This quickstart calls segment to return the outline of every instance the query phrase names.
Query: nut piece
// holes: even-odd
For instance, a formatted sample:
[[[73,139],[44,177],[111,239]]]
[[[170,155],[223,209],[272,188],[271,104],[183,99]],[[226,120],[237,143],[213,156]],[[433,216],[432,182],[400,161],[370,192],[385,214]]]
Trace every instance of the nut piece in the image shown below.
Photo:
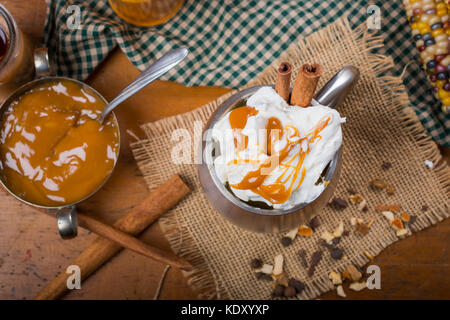
[[[288,286],[288,279],[285,273],[283,273],[277,276],[274,276],[275,280],[275,284],[280,284],[284,286]]]
[[[283,272],[283,265],[284,259],[282,254],[278,254],[274,259],[274,265],[272,273],[275,276],[281,275]]]
[[[403,224],[401,219],[397,218],[396,218],[390,222],[391,225],[394,229],[399,230],[403,229]]]
[[[343,285],[340,285],[336,287],[337,295],[341,297],[346,298],[346,295],[342,286]]]
[[[341,285],[342,283],[342,281],[341,274],[333,271],[332,270],[329,274],[329,279],[332,281],[333,285]]]
[[[255,270],[255,272],[261,272],[265,274],[272,275],[273,270],[273,266],[268,264],[264,264],[261,268]]]
[[[343,273],[344,278],[346,278],[354,282],[357,281],[359,281],[362,277],[362,275],[360,271],[353,265],[348,265],[346,269]]]
[[[396,194],[395,193],[395,187],[391,185],[387,185],[386,189],[386,193],[391,196],[392,195]]]
[[[364,236],[368,234],[369,232],[369,226],[364,223],[358,223],[356,226],[355,231],[361,235]]]
[[[401,218],[404,222],[408,223],[409,222],[411,218],[406,212],[402,212],[401,214]]]
[[[351,225],[354,226],[355,226],[360,223],[363,223],[363,220],[359,218],[355,217],[352,217],[350,220]]]
[[[363,282],[355,282],[350,284],[349,287],[352,290],[356,291],[360,291],[364,289],[365,287],[366,289],[366,284],[363,280]]]
[[[341,237],[344,231],[344,225],[342,221],[341,221],[336,229],[333,234],[333,236],[334,238]]]
[[[330,243],[331,243],[334,237],[330,232],[326,231],[324,231],[321,236],[321,240],[322,238],[325,242]]]
[[[364,198],[359,204],[358,206],[358,210],[361,211],[367,211],[368,207],[367,209],[367,202]]]
[[[407,235],[408,233],[408,229],[404,228],[404,229],[397,230],[396,234],[397,236],[397,237],[401,238]]]
[[[358,193],[350,196],[350,201],[353,203],[359,203],[363,201],[364,200],[362,196]]]
[[[295,228],[291,230],[284,235],[284,237],[291,238],[289,239],[294,240],[297,234],[297,232],[299,228]]]
[[[394,216],[392,212],[388,211],[383,211],[382,213],[388,220],[390,222],[394,220]]]
[[[373,189],[382,189],[386,188],[387,184],[385,180],[375,178],[370,181],[369,184]]]
[[[309,227],[305,225],[301,225],[298,230],[297,233],[298,235],[307,237],[311,237],[313,233],[313,230]]]

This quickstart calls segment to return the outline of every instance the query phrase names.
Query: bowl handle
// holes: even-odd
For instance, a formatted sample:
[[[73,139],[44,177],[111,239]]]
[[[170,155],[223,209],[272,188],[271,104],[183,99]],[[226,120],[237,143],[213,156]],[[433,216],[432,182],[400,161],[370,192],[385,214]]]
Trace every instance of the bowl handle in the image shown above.
[[[59,233],[62,239],[70,239],[76,237],[77,235],[78,222],[76,206],[63,208],[58,211],[56,215],[57,219],[57,224]]]
[[[343,101],[359,78],[359,70],[354,66],[349,65],[342,68],[333,78],[329,80],[321,90],[316,94],[315,100],[321,104],[328,107],[333,108],[335,107]]]

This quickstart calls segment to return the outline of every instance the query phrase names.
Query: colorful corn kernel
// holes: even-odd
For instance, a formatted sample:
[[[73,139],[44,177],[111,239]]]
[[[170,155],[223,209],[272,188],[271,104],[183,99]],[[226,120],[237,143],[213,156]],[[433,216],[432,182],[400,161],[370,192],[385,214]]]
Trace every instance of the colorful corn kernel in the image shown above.
[[[413,38],[420,54],[421,61],[433,87],[433,94],[441,101],[443,112],[450,112],[450,84],[449,80],[450,74],[450,35],[449,6],[446,0],[403,0],[404,6],[406,10],[412,31]]]

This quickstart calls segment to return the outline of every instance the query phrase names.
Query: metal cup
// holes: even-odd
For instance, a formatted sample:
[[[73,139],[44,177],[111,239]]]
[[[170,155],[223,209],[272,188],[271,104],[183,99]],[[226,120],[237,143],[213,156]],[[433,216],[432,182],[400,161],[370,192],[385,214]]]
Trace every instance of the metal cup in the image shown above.
[[[324,191],[309,203],[302,203],[286,210],[264,209],[253,206],[239,199],[229,192],[217,176],[215,170],[212,166],[213,148],[211,141],[202,141],[201,152],[204,160],[198,167],[200,182],[205,193],[210,202],[221,215],[236,225],[251,231],[273,233],[285,232],[309,221],[320,212],[332,196],[336,188],[338,182],[342,164],[342,147],[337,151],[324,174],[324,179],[329,182]],[[359,70],[353,66],[346,66],[333,77],[319,92],[316,96],[316,100],[324,106],[334,107],[344,100],[359,77]],[[235,107],[245,105],[247,99],[263,86],[257,86],[240,91],[221,104],[211,117],[204,130],[211,129],[226,114]]]

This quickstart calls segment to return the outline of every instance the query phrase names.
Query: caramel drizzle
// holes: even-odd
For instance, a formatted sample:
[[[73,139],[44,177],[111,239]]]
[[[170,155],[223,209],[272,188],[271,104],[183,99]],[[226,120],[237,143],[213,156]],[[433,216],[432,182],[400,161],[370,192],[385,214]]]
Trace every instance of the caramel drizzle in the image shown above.
[[[233,131],[234,140],[234,144],[237,150],[241,151],[246,149],[248,145],[248,136],[243,135],[241,131],[245,128],[248,118],[257,114],[259,112],[254,108],[247,106],[243,106],[245,107],[240,107],[235,109],[230,113],[229,118],[229,122]]]
[[[291,196],[292,192],[296,191],[303,183],[306,173],[306,169],[302,168],[305,157],[310,152],[309,143],[313,143],[317,139],[321,139],[320,133],[328,124],[331,118],[321,119],[311,132],[308,133],[304,138],[300,138],[299,130],[292,126],[285,126],[287,145],[281,150],[272,155],[275,142],[283,135],[283,129],[279,119],[273,117],[270,118],[266,127],[267,131],[267,154],[270,156],[256,170],[248,172],[246,176],[237,184],[230,185],[231,187],[241,190],[250,190],[274,204],[278,204],[286,202]],[[231,119],[232,114],[242,108],[236,108],[230,115],[230,123],[233,129],[239,124],[245,127],[248,117],[258,113],[251,112],[247,109],[239,111],[237,115],[233,115],[233,123]],[[263,185],[264,181],[278,165],[285,169],[273,184]],[[285,163],[282,163],[291,151],[296,145],[300,145],[299,150],[294,156]],[[244,162],[251,163],[255,163],[255,160],[247,159],[235,159],[229,163],[238,164]],[[308,149],[303,151],[301,145],[304,141],[308,141]],[[294,188],[295,182],[298,178],[301,170],[301,176],[298,185]],[[285,183],[291,179],[288,189],[285,187]],[[298,156],[298,161],[296,165],[291,165]],[[246,148],[249,140],[244,138]],[[245,109],[251,107],[241,107]]]

